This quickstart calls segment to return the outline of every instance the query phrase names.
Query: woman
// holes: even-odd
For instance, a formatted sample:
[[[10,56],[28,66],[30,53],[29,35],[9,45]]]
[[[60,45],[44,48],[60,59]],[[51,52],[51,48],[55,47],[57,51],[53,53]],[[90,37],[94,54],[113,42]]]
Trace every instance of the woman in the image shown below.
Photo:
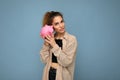
[[[54,34],[52,36],[48,35],[46,37],[44,40],[44,43],[42,49],[41,48],[40,52],[41,59],[45,64],[43,75],[43,80],[73,80],[74,74],[74,69],[76,54],[77,45],[77,41],[75,36],[68,33],[65,29],[65,25],[64,21],[63,16],[60,12],[52,11],[48,12],[46,12],[43,19],[43,26],[48,25],[52,25],[54,29]]]

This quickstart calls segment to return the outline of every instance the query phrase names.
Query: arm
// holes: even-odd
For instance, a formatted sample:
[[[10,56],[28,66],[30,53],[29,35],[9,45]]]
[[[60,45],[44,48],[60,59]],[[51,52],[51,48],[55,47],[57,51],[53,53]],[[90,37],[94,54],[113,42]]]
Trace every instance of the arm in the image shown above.
[[[57,56],[58,63],[63,66],[66,67],[70,65],[73,61],[75,57],[76,53],[77,43],[77,41],[75,37],[73,39],[69,41],[69,45],[68,43],[66,49],[62,50],[61,49],[58,45],[56,45],[52,48],[52,52],[53,52],[55,56]],[[64,44],[64,43],[63,42],[63,44]]]
[[[47,63],[49,59],[50,54],[49,51],[49,47],[51,46],[43,44],[42,49],[40,51],[40,56],[43,63]]]

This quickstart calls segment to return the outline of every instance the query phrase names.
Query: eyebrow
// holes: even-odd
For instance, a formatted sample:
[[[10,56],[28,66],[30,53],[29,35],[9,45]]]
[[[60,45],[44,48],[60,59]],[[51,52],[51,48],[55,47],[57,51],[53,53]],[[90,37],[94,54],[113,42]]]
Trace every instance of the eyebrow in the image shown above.
[[[57,25],[59,22],[56,22],[53,24]],[[62,22],[64,22],[63,18],[60,22],[61,23]]]

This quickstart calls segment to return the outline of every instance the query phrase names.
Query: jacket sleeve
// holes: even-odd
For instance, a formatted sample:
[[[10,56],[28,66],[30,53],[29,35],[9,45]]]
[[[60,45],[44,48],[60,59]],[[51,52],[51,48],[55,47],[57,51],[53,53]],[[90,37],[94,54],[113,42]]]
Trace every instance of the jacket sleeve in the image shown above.
[[[57,56],[58,63],[63,66],[66,67],[70,65],[73,61],[74,59],[76,54],[77,42],[76,38],[75,37],[69,41],[69,45],[68,43],[66,49],[62,50],[61,49],[57,44],[53,49],[52,47],[52,52],[53,52],[55,56]]]
[[[47,63],[49,59],[50,53],[49,47],[51,47],[44,44],[42,47],[42,49],[40,51],[40,57],[43,63]]]

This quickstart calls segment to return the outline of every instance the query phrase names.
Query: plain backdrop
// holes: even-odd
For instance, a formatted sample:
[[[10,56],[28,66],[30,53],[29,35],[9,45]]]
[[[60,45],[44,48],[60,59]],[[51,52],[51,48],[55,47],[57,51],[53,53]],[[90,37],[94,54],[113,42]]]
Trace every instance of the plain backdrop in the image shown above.
[[[41,26],[43,16],[46,11],[59,11],[63,13],[66,25],[66,30],[70,33],[76,36],[78,41],[78,45],[76,61],[75,69],[74,80],[120,80],[120,0],[0,0],[0,80],[41,80],[42,78],[42,73],[44,65],[41,61],[39,52],[42,46],[43,41],[40,37],[39,34]]]

